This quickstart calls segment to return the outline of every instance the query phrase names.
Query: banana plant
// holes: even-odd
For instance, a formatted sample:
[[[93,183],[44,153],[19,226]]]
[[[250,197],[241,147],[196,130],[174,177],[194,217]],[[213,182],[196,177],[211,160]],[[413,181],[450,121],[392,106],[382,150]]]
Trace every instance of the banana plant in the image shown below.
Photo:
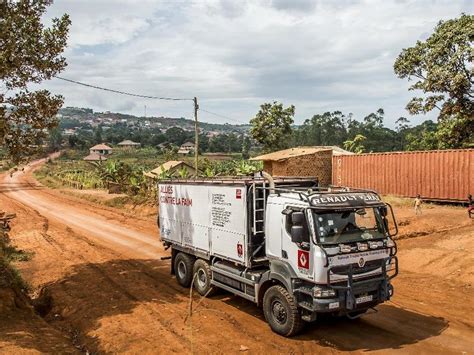
[[[178,176],[183,179],[185,179],[189,178],[189,172],[186,168],[186,167],[183,166],[182,168],[178,170]]]
[[[240,160],[236,165],[234,169],[236,175],[242,175],[246,176],[251,175],[257,171],[258,170],[256,166],[244,160]]]
[[[160,169],[159,179],[170,179],[172,177],[170,172],[169,170],[165,170],[162,165]]]

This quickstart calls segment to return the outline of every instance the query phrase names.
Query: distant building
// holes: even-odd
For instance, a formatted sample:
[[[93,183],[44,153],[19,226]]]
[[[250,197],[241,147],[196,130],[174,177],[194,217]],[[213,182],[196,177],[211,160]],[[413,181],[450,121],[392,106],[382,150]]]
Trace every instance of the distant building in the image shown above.
[[[94,146],[90,148],[90,153],[96,153],[104,156],[108,155],[112,153],[113,149],[105,144],[102,143]]]
[[[189,176],[193,176],[196,174],[196,170],[191,166],[183,161],[169,161],[148,172],[144,173],[145,176],[152,179],[158,179],[162,173],[166,173],[167,176],[178,176],[178,172],[183,168],[187,170]]]
[[[183,144],[179,147],[178,154],[186,155],[194,151],[195,145],[193,142],[187,142]]]
[[[76,132],[76,128],[69,128],[71,129],[66,129],[63,131],[63,135],[66,136],[71,136],[75,134]]]
[[[117,144],[120,148],[127,149],[131,149],[140,148],[141,144],[136,142],[134,142],[130,140],[125,140]]]
[[[354,153],[345,150],[336,146],[309,146],[305,147],[297,147],[279,151],[255,157],[250,159],[263,161],[264,165],[263,170],[274,176],[311,176],[317,178],[321,186],[329,186],[332,182],[332,159],[333,155],[353,155]]]
[[[107,159],[108,158],[98,153],[94,152],[92,152],[87,156],[83,158],[83,160],[88,161],[106,161]]]

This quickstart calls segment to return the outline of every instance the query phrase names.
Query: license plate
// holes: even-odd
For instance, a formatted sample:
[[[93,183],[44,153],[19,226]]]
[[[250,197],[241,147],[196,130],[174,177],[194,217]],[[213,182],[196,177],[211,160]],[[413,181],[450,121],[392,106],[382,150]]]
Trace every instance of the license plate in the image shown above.
[[[359,304],[369,302],[373,300],[373,295],[365,295],[367,296],[363,296],[356,298],[356,304]]]

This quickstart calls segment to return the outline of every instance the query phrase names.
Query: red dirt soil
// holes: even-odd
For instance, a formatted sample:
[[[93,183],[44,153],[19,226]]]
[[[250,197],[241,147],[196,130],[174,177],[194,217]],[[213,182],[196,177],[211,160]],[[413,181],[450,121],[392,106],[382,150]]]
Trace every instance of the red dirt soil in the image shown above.
[[[161,261],[159,257],[169,254],[161,247],[154,218],[133,216],[127,212],[99,205],[41,186],[32,176],[32,170],[41,163],[34,163],[23,172],[0,176],[0,209],[17,213],[10,235],[17,248],[34,252],[33,260],[16,264],[23,276],[32,285],[32,296],[50,300],[50,307],[44,310],[44,319],[27,309],[14,308],[0,317],[0,352],[9,353],[141,352],[145,353],[170,352],[223,353],[245,351],[252,353],[326,353],[374,351],[384,353],[470,353],[474,347],[474,291],[474,225],[462,207],[425,205],[422,216],[415,217],[410,207],[395,207],[397,219],[401,222],[399,248],[400,275],[394,280],[395,294],[392,301],[377,307],[379,312],[354,321],[346,319],[322,319],[311,325],[300,335],[289,339],[274,334],[264,320],[262,311],[250,302],[224,292],[202,301],[194,294],[194,314],[185,322],[189,307],[189,290],[181,288],[170,274],[169,260]]]

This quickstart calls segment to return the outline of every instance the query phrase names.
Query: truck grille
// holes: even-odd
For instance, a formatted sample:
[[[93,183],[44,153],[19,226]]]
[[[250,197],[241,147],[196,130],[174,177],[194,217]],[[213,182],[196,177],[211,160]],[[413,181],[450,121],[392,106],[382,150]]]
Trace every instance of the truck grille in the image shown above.
[[[352,274],[355,275],[361,274],[373,271],[379,268],[381,268],[382,264],[381,265],[382,261],[383,260],[380,259],[376,260],[367,261],[363,267],[358,267],[360,266],[356,263],[340,266],[335,266],[331,268],[331,272],[334,274],[341,275],[348,275],[350,271],[349,271],[352,266]]]

